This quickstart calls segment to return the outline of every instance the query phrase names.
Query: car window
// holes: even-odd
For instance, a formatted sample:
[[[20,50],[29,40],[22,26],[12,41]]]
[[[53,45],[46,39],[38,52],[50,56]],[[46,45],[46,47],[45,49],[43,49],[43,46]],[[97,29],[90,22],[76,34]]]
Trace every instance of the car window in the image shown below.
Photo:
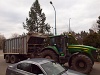
[[[43,75],[43,72],[42,71],[37,65],[28,63],[21,63],[17,65],[17,69],[18,69],[32,73],[38,75],[40,74]]]
[[[32,69],[32,73],[35,74],[42,74],[43,75],[43,72],[42,71],[37,65],[33,64],[31,65]]]
[[[31,72],[31,64],[27,63],[22,63],[17,65],[17,69],[23,70],[29,72]]]

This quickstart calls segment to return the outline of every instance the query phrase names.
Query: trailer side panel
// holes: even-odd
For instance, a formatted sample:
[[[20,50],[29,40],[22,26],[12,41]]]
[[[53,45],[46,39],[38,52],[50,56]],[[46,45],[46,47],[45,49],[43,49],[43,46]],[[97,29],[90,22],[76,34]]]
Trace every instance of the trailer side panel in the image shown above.
[[[6,40],[4,46],[4,54],[27,54],[27,47],[26,49],[27,45],[27,36],[22,36],[24,37],[20,37],[9,39]]]

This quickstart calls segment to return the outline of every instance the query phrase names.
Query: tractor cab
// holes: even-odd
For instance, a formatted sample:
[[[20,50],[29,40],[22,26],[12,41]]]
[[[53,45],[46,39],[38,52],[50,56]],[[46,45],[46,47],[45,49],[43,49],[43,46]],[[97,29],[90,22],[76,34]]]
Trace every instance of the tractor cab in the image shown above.
[[[52,36],[48,38],[49,42],[48,44],[49,46],[53,46],[56,47],[57,50],[61,56],[66,56],[68,53],[68,36],[64,35],[59,35],[55,36]]]

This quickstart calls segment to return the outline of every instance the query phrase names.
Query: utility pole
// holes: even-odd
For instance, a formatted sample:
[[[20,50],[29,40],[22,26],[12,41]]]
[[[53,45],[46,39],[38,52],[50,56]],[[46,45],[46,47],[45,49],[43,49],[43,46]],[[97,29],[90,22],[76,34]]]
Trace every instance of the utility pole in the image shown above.
[[[70,27],[70,19],[72,18],[69,18],[69,34],[71,30]]]

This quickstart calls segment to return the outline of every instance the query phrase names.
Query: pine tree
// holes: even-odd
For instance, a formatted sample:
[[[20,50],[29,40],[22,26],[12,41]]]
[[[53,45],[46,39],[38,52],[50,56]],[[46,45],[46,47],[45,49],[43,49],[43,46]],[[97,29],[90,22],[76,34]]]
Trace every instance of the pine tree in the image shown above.
[[[47,25],[45,22],[46,18],[44,13],[42,13],[42,8],[41,10],[40,5],[38,1],[39,0],[36,0],[32,5],[29,12],[29,18],[26,18],[26,25],[24,22],[23,25],[24,29],[28,30],[30,32],[38,32],[43,33],[50,32],[50,26],[47,22]]]
[[[98,25],[98,32],[100,35],[100,16],[99,16],[97,21]]]

